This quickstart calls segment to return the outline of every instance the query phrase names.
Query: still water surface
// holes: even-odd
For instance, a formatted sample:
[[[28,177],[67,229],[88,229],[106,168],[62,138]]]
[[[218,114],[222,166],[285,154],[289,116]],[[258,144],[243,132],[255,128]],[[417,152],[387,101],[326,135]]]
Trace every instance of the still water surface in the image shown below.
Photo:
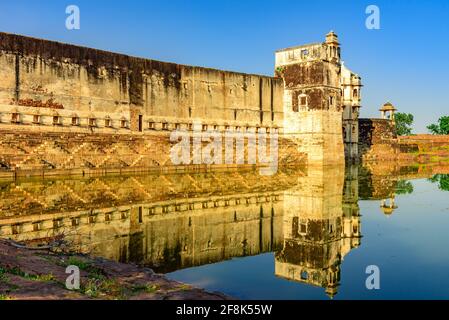
[[[38,242],[63,234],[72,250],[121,261],[146,265],[172,278],[210,290],[222,292],[241,299],[449,299],[449,175],[439,174],[449,170],[411,166],[393,168],[387,172],[357,167],[318,170],[307,169],[283,170],[271,177],[262,177],[256,172],[217,172],[104,177],[68,178],[0,182],[0,236],[18,241]],[[365,283],[367,278],[366,267],[376,265],[380,271],[380,290],[367,290]]]
[[[335,299],[449,299],[449,192],[439,189],[437,185],[425,179],[411,181],[414,190],[411,194],[397,195],[395,201],[398,207],[389,216],[382,213],[378,200],[360,200],[360,222],[363,236],[358,247],[353,249],[344,256],[340,266],[340,278],[338,291],[333,292]],[[242,299],[328,299],[330,295],[320,285],[310,285],[306,279],[299,282],[288,279],[288,275],[278,276],[275,271],[276,251],[250,257],[238,258],[227,261],[176,271],[168,275],[172,278],[212,290],[221,291]],[[368,265],[377,265],[380,270],[380,290],[367,290],[365,283],[368,276],[365,272]],[[329,271],[325,252],[319,259],[317,268],[309,268],[325,274]],[[310,266],[311,262],[306,262],[302,266]]]

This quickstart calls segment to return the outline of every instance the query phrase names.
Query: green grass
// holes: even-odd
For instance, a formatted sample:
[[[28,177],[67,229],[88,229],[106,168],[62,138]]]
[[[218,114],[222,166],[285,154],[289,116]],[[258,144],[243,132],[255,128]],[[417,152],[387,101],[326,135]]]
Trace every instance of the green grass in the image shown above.
[[[158,291],[159,289],[160,288],[156,285],[144,284],[146,285],[139,285],[132,287],[132,291],[135,293],[139,292],[154,293]]]
[[[54,281],[55,277],[51,274],[44,274],[40,275],[30,274],[23,271],[19,268],[18,267],[8,268],[1,268],[0,266],[0,279],[8,281],[7,274],[15,275],[23,278],[28,280],[37,281],[47,282],[48,281]]]
[[[7,272],[5,268],[0,267],[0,281],[5,281],[5,278],[7,278],[6,274]]]
[[[96,298],[100,296],[106,296],[115,299],[126,299],[124,292],[124,288],[121,287],[118,282],[112,279],[99,279],[89,278],[84,286],[81,287],[81,292],[86,295],[92,298]]]
[[[108,279],[103,270],[95,266],[90,262],[86,261],[78,257],[72,256],[61,264],[66,267],[70,265],[76,266],[80,269],[88,273],[87,278],[81,285],[79,292],[88,296],[92,298],[96,298],[100,296],[107,296],[111,298],[116,298],[120,299],[124,298],[123,290],[116,281],[112,279]]]
[[[80,270],[87,270],[91,267],[91,263],[84,261],[76,257],[69,257],[69,258],[65,264],[65,266],[73,265],[77,266]]]

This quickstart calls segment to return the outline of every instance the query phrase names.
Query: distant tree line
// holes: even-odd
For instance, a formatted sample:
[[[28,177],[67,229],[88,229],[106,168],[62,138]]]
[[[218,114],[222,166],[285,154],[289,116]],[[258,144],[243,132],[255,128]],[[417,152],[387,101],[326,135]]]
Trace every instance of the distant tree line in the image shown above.
[[[395,115],[396,131],[397,135],[401,136],[408,135],[412,135],[412,125],[414,121],[414,115],[407,113],[398,113]],[[449,135],[449,116],[443,116],[439,118],[438,123],[427,126],[427,128],[432,134],[439,135]]]
[[[444,135],[448,135],[449,133],[449,116],[444,116],[440,117],[437,124],[432,124],[426,127],[432,134]]]

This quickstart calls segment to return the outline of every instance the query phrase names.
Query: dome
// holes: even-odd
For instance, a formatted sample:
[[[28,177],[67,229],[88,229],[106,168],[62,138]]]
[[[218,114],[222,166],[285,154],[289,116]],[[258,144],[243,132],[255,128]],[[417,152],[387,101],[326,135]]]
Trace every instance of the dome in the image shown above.
[[[396,111],[397,109],[389,102],[388,102],[384,104],[380,110],[381,111]]]
[[[327,34],[326,35],[326,41],[324,42],[329,43],[330,43],[334,44],[339,45],[338,38],[337,34],[333,31],[331,31]]]

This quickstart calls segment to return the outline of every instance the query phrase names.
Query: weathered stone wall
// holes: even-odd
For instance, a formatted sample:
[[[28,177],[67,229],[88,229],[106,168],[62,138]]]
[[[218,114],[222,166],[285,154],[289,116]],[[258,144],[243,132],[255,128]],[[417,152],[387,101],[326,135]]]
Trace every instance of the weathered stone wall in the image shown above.
[[[398,140],[400,144],[409,146],[410,148],[414,147],[414,151],[425,152],[439,149],[449,151],[449,135],[441,135],[421,134],[416,135],[408,136],[399,136]]]
[[[79,117],[79,127],[94,127],[97,131],[106,126],[106,119],[111,119],[113,123],[108,123],[112,128],[139,131],[148,128],[150,121],[161,127],[166,123],[173,126],[177,123],[184,126],[196,119],[203,120],[206,124],[225,126],[282,127],[283,107],[282,103],[283,87],[282,80],[276,78],[181,65],[139,58],[98,50],[4,33],[0,33],[0,122],[5,123],[11,122],[13,112],[18,113],[18,122],[32,123],[33,115],[41,113],[43,118],[36,124],[52,124],[52,116],[61,115],[60,125],[72,125],[72,117]],[[95,125],[89,124],[89,118],[95,119]]]
[[[338,45],[337,36],[332,32],[327,35],[324,43],[306,45],[284,49],[276,52],[276,75],[284,80],[284,134],[297,142],[299,150],[306,151],[309,165],[315,165],[319,166],[331,164],[338,164],[344,162],[344,153],[342,129],[342,95],[340,79],[341,70],[340,57],[340,49]]]
[[[397,137],[395,130],[394,124],[392,121],[385,119],[359,119],[360,133],[359,141],[364,145],[368,145],[388,143],[393,139],[396,139]]]
[[[432,164],[440,162],[444,165],[449,157],[449,140],[448,136],[442,136],[426,134],[407,136],[397,136],[394,123],[388,119],[359,119],[359,126],[360,130],[359,145],[360,155],[363,160],[368,162],[390,160],[413,163],[427,163]]]
[[[248,164],[248,143],[244,145],[244,155],[245,164],[236,165],[236,150],[234,146],[234,164],[192,165],[193,166],[173,164],[170,151],[175,142],[170,141],[170,133],[163,131],[150,131],[145,134],[124,134],[65,131],[56,130],[52,131],[36,131],[30,130],[25,126],[11,126],[11,129],[0,129],[0,177],[25,176],[29,175],[80,174],[121,172],[151,170],[169,170],[184,171],[194,169],[207,169],[214,168],[233,169],[246,166],[251,167],[265,165],[259,161],[255,164]],[[278,160],[277,167],[292,166],[302,166],[306,164],[305,154],[299,152],[297,146],[293,141],[281,137],[278,141]],[[222,142],[222,159],[225,159],[226,145]],[[269,138],[267,144],[267,153],[271,152]],[[192,146],[190,151],[192,160],[194,150]],[[203,147],[209,144],[203,141]]]
[[[59,155],[54,152],[54,143],[61,144],[59,140],[45,142],[45,134],[73,133],[91,135],[95,141],[95,134],[109,134],[112,145],[109,151],[100,146],[98,154],[106,157],[99,161],[82,160],[79,165],[83,163],[90,167],[115,166],[120,162],[122,167],[141,165],[146,166],[146,157],[140,152],[127,152],[126,147],[116,146],[112,138],[129,134],[153,136],[175,129],[192,130],[193,125],[199,122],[203,124],[202,130],[213,129],[218,131],[231,130],[235,132],[245,132],[253,129],[259,132],[277,132],[284,137],[289,148],[296,145],[297,153],[304,154],[309,165],[320,165],[344,162],[342,127],[341,74],[340,51],[337,36],[332,32],[327,35],[324,43],[281,50],[276,53],[276,77],[270,77],[181,65],[139,58],[98,50],[4,33],[0,33],[0,125],[7,130],[20,132],[41,133],[43,142],[50,144],[56,159],[62,158],[65,152],[69,160],[49,160],[34,156],[47,150],[46,144],[34,150],[31,144],[16,152],[16,160],[7,155],[0,161],[5,168],[26,167],[29,162],[38,162],[46,168],[59,168],[52,162],[72,163],[72,148],[62,148]],[[126,159],[137,158],[131,161],[115,157],[114,152],[122,149]],[[168,163],[151,159],[164,166]],[[15,147],[6,142],[10,151]],[[19,159],[25,153],[27,157]],[[30,168],[36,168],[35,163]]]
[[[390,159],[396,159],[399,152],[399,148],[397,142],[397,137],[395,127],[392,121],[385,119],[359,119],[359,149],[360,155],[363,160]]]

